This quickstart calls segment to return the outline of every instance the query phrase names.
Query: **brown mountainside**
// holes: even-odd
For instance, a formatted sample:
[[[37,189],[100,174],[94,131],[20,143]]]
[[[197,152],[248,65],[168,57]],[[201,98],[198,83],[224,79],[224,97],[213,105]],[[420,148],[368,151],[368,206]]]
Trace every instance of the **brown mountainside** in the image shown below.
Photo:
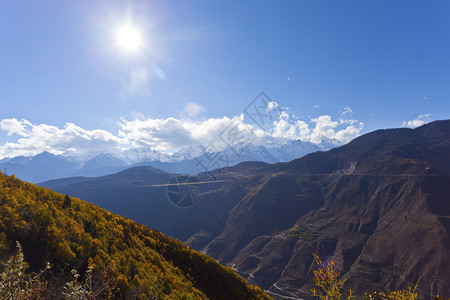
[[[427,299],[431,294],[450,295],[450,129],[450,120],[434,122],[415,129],[399,129],[379,130],[360,137],[346,145],[326,152],[316,152],[291,162],[270,165],[261,163],[245,163],[217,171],[215,179],[222,182],[204,185],[198,204],[186,209],[179,209],[170,205],[166,197],[167,189],[135,183],[117,187],[116,197],[110,193],[106,196],[102,186],[86,188],[86,182],[64,185],[64,180],[45,184],[50,187],[57,182],[59,191],[94,201],[89,195],[94,194],[103,201],[100,205],[139,220],[186,241],[191,246],[233,267],[250,280],[269,290],[275,298],[292,297],[308,298],[313,282],[312,270],[313,262],[312,252],[316,252],[324,259],[334,258],[349,286],[358,294],[377,289],[401,289],[417,283],[420,296]],[[195,176],[200,181],[211,180],[209,173]],[[135,192],[133,197],[126,197],[125,190]]]

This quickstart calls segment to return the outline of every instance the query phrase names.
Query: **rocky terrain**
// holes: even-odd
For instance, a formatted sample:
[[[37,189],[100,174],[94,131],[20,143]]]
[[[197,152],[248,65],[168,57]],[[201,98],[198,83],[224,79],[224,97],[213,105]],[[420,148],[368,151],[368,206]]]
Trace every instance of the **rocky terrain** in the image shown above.
[[[82,198],[141,222],[182,240],[192,247],[201,251],[232,267],[251,282],[258,284],[276,298],[296,297],[305,298],[311,295],[313,251],[325,260],[334,258],[347,283],[358,295],[377,289],[401,289],[417,283],[419,295],[425,298],[433,294],[450,295],[450,178],[450,121],[437,121],[415,129],[398,129],[380,130],[364,135],[341,147],[325,152],[316,152],[290,162],[273,164],[250,162],[208,173],[196,174],[195,179],[202,184],[200,196],[193,207],[179,208],[168,201],[167,186],[157,184],[167,182],[176,175],[165,173],[155,176],[156,169],[132,169],[107,177],[70,182],[66,179],[43,184],[58,191]],[[142,173],[132,180],[127,172]]]

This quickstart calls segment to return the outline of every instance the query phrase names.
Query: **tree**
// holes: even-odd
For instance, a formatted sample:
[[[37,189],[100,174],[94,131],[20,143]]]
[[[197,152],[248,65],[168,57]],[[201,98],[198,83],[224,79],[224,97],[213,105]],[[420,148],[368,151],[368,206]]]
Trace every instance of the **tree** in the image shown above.
[[[65,197],[62,207],[64,208],[68,208],[71,207],[71,202],[72,202],[70,197],[66,194]]]
[[[327,263],[322,262],[317,254],[313,253],[314,258],[318,268],[313,271],[316,281],[316,285],[318,289],[314,288],[311,291],[315,296],[322,300],[331,300],[352,299],[352,293],[351,288],[347,295],[343,292],[343,285],[345,282],[345,280],[338,280],[340,273],[338,269],[334,260],[334,259]]]

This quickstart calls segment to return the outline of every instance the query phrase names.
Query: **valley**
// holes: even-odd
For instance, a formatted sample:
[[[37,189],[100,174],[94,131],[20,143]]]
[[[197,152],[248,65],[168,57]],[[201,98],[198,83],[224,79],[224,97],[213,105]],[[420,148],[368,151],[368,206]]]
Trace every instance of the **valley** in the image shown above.
[[[349,286],[359,295],[368,290],[385,289],[402,289],[417,283],[420,295],[448,294],[450,230],[449,226],[450,206],[448,200],[450,176],[450,121],[438,121],[413,130],[409,129],[379,130],[360,137],[346,145],[326,152],[317,152],[287,163],[270,164],[259,162],[246,162],[210,173],[195,174],[196,182],[202,183],[200,197],[193,207],[179,208],[168,202],[166,185],[175,175],[148,167],[137,167],[115,174],[79,182],[62,179],[42,184],[60,192],[85,199],[114,212],[124,215],[186,242],[189,246],[202,252],[246,275],[248,280],[268,291],[288,297],[308,297],[313,286],[312,269],[314,251],[324,258],[334,258]]]

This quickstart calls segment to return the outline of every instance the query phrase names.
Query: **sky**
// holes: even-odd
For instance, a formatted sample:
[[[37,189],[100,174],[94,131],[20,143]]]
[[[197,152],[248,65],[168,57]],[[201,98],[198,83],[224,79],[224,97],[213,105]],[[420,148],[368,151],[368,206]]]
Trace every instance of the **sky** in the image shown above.
[[[434,120],[450,119],[450,1],[404,1],[400,0],[360,1],[130,1],[38,1],[2,0],[0,7],[0,158],[21,155],[34,155],[43,151],[59,154],[134,148],[144,148],[173,152],[183,147],[216,140],[228,123],[238,120],[262,136],[285,140],[299,139],[319,145],[325,138],[344,143],[360,135],[377,129],[401,127],[413,128]],[[262,91],[266,97],[266,112],[277,113],[261,127],[252,120],[246,108],[255,104]],[[120,39],[118,33],[131,27],[139,42],[130,49],[130,36]]]

